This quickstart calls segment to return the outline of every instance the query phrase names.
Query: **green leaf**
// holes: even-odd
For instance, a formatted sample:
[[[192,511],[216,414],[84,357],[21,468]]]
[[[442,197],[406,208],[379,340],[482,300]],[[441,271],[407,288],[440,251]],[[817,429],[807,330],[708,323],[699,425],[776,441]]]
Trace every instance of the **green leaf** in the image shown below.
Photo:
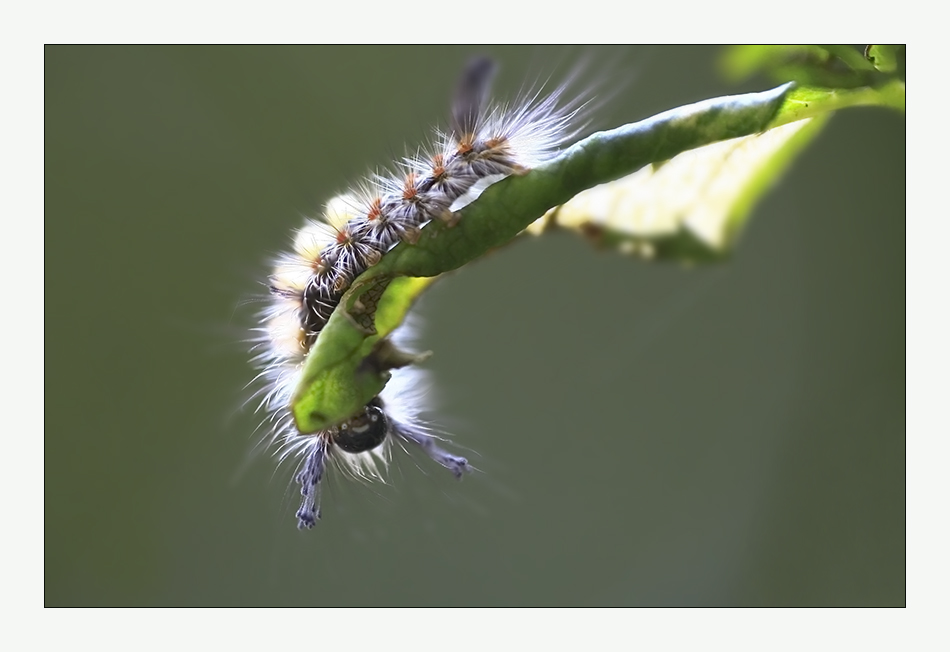
[[[874,70],[874,66],[863,56],[859,50],[849,45],[833,45],[828,44],[818,46],[828,52],[854,71],[869,71]]]
[[[830,48],[816,45],[745,45],[726,48],[720,60],[720,69],[726,79],[736,82],[749,78],[754,74],[761,73],[776,81],[793,81],[804,85],[840,88],[862,86],[868,83],[865,75],[859,74],[850,66],[844,63]],[[857,58],[866,63],[858,52],[854,51]]]
[[[721,72],[726,79],[733,82],[738,82],[746,79],[757,73],[789,68],[794,70],[823,65],[830,59],[830,53],[816,45],[739,45],[725,48],[719,62]]]
[[[841,89],[878,86],[887,82],[889,78],[880,67],[876,67],[855,47],[848,45],[743,45],[726,48],[720,60],[720,69],[725,78],[735,82],[743,80],[757,73],[761,73],[776,81],[793,81],[806,86]]]
[[[574,230],[603,246],[648,259],[695,263],[719,260],[731,251],[755,203],[774,182],[799,152],[821,129],[827,116],[795,122],[761,133],[716,143],[685,152],[660,165],[648,166],[629,176],[582,192],[535,223],[530,230],[536,233],[554,226]]]
[[[905,45],[870,45],[866,48],[865,55],[866,59],[879,71],[885,73],[889,73],[902,72],[904,67]]]

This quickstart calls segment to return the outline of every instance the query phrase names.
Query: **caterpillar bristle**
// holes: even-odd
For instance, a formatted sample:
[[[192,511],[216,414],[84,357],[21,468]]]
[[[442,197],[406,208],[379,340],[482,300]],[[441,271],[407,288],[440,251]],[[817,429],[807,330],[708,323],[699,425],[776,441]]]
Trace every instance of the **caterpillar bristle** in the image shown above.
[[[387,169],[370,175],[353,189],[330,200],[319,219],[308,219],[296,233],[291,250],[278,259],[268,280],[269,303],[260,316],[263,326],[255,330],[252,362],[259,370],[254,398],[264,415],[265,440],[280,461],[299,460],[295,478],[301,490],[301,506],[297,513],[298,527],[311,528],[320,517],[320,485],[328,467],[362,481],[381,480],[391,455],[391,443],[415,446],[458,478],[471,469],[466,459],[449,453],[438,444],[439,438],[419,420],[421,393],[406,391],[406,383],[419,384],[419,372],[410,368],[395,369],[389,385],[358,414],[329,429],[304,435],[296,429],[290,405],[301,376],[302,365],[346,290],[360,273],[377,264],[388,251],[401,242],[415,244],[424,225],[436,218],[454,224],[454,212],[490,184],[511,174],[521,174],[549,160],[583,128],[581,117],[587,104],[584,95],[565,101],[566,85],[544,94],[538,86],[527,89],[515,103],[490,103],[489,94],[496,67],[488,58],[473,59],[462,74],[451,103],[449,131],[436,131],[432,142]]]

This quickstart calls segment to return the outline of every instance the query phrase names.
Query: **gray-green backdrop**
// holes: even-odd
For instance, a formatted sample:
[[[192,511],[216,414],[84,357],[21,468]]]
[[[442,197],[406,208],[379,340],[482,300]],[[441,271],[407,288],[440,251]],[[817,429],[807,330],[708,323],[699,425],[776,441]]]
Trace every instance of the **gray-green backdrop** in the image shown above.
[[[652,265],[602,252],[566,233],[516,243],[438,282],[418,307],[440,401],[439,420],[481,471],[459,483],[429,461],[398,456],[390,484],[368,488],[332,477],[324,494],[324,520],[309,533],[295,530],[296,491],[267,458],[251,455],[256,417],[241,408],[250,371],[244,341],[270,257],[288,244],[292,228],[367,171],[402,154],[444,119],[454,78],[469,54],[488,51],[502,62],[499,86],[515,92],[527,75],[576,58],[578,50],[498,48],[258,47],[48,47],[45,52],[45,600],[51,605],[904,605],[905,596],[905,118],[878,108],[840,113],[758,209],[733,261],[710,269]],[[595,117],[605,129],[710,96],[772,87],[765,79],[730,87],[716,73],[717,48],[628,48],[596,56],[626,85]]]

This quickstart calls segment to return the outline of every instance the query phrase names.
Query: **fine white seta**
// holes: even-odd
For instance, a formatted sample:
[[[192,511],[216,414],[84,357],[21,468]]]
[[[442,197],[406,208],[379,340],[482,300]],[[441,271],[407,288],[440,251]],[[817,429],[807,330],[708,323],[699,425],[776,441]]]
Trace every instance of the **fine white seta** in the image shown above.
[[[490,59],[478,58],[469,62],[458,84],[451,109],[450,130],[436,132],[433,142],[414,156],[396,163],[392,174],[375,174],[353,190],[331,200],[320,219],[310,220],[297,232],[292,251],[279,258],[267,283],[270,293],[268,307],[260,314],[262,327],[255,329],[252,363],[258,368],[257,409],[265,413],[264,426],[270,434],[266,440],[280,461],[295,460],[302,499],[297,515],[299,528],[311,528],[320,517],[320,483],[328,468],[337,468],[356,479],[381,480],[394,444],[416,446],[459,478],[471,468],[467,460],[442,449],[439,438],[420,418],[421,372],[410,368],[396,368],[387,387],[358,414],[332,428],[313,433],[300,433],[292,417],[291,400],[302,376],[302,366],[325,324],[354,279],[400,242],[416,243],[422,226],[438,218],[452,224],[453,212],[472,193],[490,182],[526,171],[550,159],[585,126],[578,121],[586,102],[582,98],[565,101],[565,85],[545,94],[537,89],[526,91],[514,103],[493,103],[488,97],[495,66]]]

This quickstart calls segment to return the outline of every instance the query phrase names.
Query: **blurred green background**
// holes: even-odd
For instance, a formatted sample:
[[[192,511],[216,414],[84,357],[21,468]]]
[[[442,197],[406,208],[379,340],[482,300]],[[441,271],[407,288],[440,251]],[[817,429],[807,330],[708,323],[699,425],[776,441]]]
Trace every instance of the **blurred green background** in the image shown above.
[[[257,418],[240,407],[251,375],[244,342],[270,256],[287,246],[292,229],[365,172],[404,153],[445,119],[448,95],[466,58],[481,51],[500,59],[499,93],[512,95],[526,78],[577,58],[581,51],[555,48],[209,47],[46,47],[45,598],[47,606],[82,605],[903,605],[905,601],[905,119],[880,108],[839,113],[757,210],[732,262],[688,270],[601,253],[568,233],[521,241],[438,282],[416,310],[440,399],[437,417],[481,471],[458,483],[431,462],[398,455],[390,485],[365,487],[332,476],[324,494],[324,518],[312,532],[296,531],[290,472],[251,452]],[[595,54],[625,86],[596,116],[597,127],[608,128],[695,100],[774,86],[761,78],[730,87],[716,73],[717,48],[629,47]]]

